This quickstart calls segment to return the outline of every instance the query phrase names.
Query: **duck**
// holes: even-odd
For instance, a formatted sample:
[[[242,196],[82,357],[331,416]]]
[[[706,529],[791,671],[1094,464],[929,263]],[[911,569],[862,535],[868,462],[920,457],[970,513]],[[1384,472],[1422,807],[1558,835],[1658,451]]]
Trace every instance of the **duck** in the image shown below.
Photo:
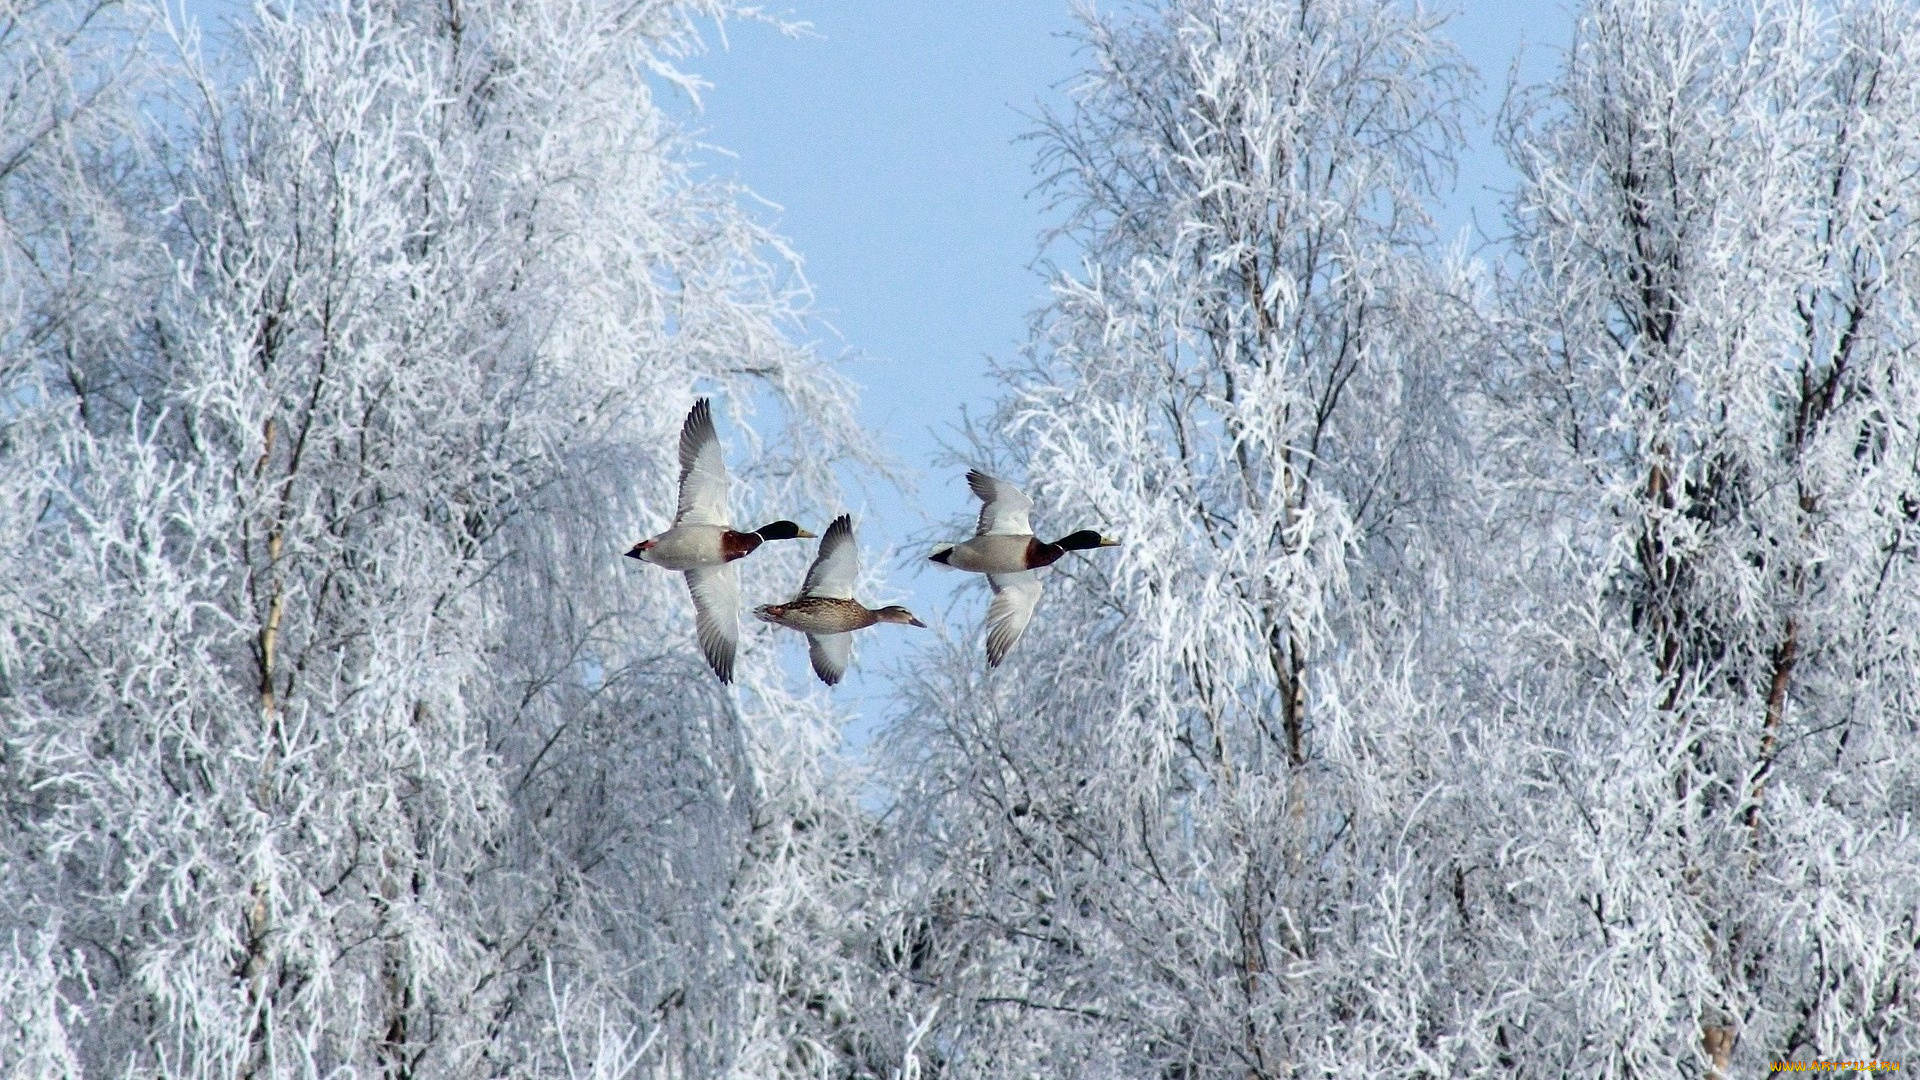
[[[871,610],[851,597],[859,565],[850,515],[842,514],[828,526],[798,595],[785,603],[757,607],[754,614],[764,621],[803,632],[808,636],[810,665],[818,678],[828,686],[835,686],[843,676],[849,661],[852,632],[880,623],[895,623],[925,628],[926,624],[898,604]]]
[[[1121,542],[1093,530],[1079,530],[1052,542],[1042,542],[1033,533],[1029,518],[1034,502],[1015,485],[974,468],[967,473],[968,486],[982,502],[976,535],[967,541],[942,548],[928,557],[935,563],[985,575],[995,595],[988,612],[986,649],[990,668],[999,666],[1030,624],[1043,590],[1039,571],[1058,561],[1069,551],[1120,546]]]
[[[695,608],[697,640],[708,665],[723,684],[732,682],[738,638],[739,590],[736,568],[732,564],[770,541],[814,537],[792,520],[781,519],[748,533],[730,527],[728,504],[729,477],[713,420],[709,398],[700,398],[683,421],[679,442],[680,469],[677,512],[669,529],[634,545],[625,556],[684,575]]]

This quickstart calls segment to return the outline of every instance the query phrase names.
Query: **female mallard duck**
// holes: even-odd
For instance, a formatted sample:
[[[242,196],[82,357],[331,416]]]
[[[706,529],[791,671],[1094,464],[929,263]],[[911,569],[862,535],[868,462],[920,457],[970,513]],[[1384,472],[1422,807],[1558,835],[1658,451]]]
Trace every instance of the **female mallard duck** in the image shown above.
[[[975,538],[941,549],[929,557],[933,562],[986,575],[995,595],[988,614],[987,652],[990,666],[997,666],[1021,636],[1035,612],[1043,587],[1037,571],[1058,561],[1067,551],[1116,546],[1120,543],[1091,530],[1079,530],[1051,543],[1040,541],[1032,532],[1029,517],[1034,502],[1015,486],[975,469],[966,474],[972,492],[983,501]]]
[[[683,424],[679,445],[680,469],[678,508],[673,524],[665,532],[641,542],[625,553],[628,557],[684,573],[695,608],[697,636],[706,661],[723,683],[731,682],[738,635],[739,590],[736,570],[730,563],[755,551],[763,542],[814,536],[790,520],[779,520],[749,533],[731,529],[727,505],[729,478],[712,419],[709,399],[696,401]]]
[[[872,610],[851,598],[859,563],[849,516],[843,514],[832,522],[820,542],[819,550],[797,597],[783,604],[760,606],[755,613],[761,620],[805,632],[809,639],[809,652],[812,668],[821,681],[832,687],[840,680],[848,664],[852,631],[882,622],[926,626],[905,608],[897,605]]]

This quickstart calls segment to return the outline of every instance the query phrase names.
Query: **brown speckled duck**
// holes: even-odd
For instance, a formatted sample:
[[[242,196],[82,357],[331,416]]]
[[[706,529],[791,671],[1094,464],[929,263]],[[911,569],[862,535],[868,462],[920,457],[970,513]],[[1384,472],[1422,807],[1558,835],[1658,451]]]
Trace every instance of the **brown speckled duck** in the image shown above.
[[[810,662],[819,679],[831,687],[840,681],[848,664],[852,631],[883,622],[925,627],[907,608],[896,605],[871,610],[851,597],[859,563],[849,515],[841,515],[830,524],[821,540],[819,550],[797,597],[783,604],[760,606],[755,613],[760,619],[808,634]]]
[[[1043,589],[1038,571],[1056,562],[1069,551],[1117,546],[1121,543],[1091,530],[1077,531],[1048,544],[1034,536],[1029,519],[1034,502],[1014,485],[975,469],[966,474],[970,488],[983,502],[974,538],[942,549],[930,556],[931,561],[967,571],[985,574],[995,595],[988,614],[987,653],[990,667],[998,665],[1018,640],[1033,617]]]
[[[627,557],[684,573],[695,607],[697,636],[706,661],[723,683],[731,682],[738,637],[739,590],[736,569],[730,564],[756,550],[763,542],[814,536],[790,520],[780,520],[748,533],[731,529],[727,506],[729,479],[712,419],[709,399],[697,400],[683,424],[679,445],[680,469],[678,507],[674,522],[665,532],[641,542],[625,553]]]

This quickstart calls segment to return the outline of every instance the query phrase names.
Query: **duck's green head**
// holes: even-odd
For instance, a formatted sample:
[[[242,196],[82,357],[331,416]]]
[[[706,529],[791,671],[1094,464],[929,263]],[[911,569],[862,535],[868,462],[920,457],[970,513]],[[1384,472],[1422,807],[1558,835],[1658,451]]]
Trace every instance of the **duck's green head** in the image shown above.
[[[1104,547],[1120,546],[1120,541],[1106,537],[1096,531],[1090,530],[1081,530],[1055,541],[1055,546],[1067,550],[1086,550]]]
[[[791,520],[781,519],[755,530],[756,534],[766,541],[802,538],[813,538],[815,534],[804,529]]]

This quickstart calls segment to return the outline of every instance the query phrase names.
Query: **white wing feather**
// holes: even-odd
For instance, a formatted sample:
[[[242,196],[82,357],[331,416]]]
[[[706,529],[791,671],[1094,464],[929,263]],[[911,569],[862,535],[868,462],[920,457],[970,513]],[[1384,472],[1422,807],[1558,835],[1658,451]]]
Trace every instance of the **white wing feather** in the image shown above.
[[[696,611],[696,627],[699,644],[710,666],[723,683],[731,683],[738,636],[739,587],[736,571],[732,563],[718,566],[699,567],[686,571],[685,576]]]
[[[729,479],[724,462],[724,455],[712,420],[709,400],[702,398],[691,409],[681,431],[679,451],[681,470],[676,524],[726,526],[730,523],[727,506]]]
[[[848,632],[825,635],[808,635],[810,660],[813,670],[823,683],[830,686],[837,684],[842,677],[849,663],[852,634]]]
[[[1030,512],[1034,505],[1033,501],[1014,485],[977,470],[970,470],[967,477],[970,488],[983,502],[978,522],[977,535],[1031,535]]]
[[[1042,593],[1042,583],[1037,569],[1014,573],[988,574],[988,580],[995,594],[987,616],[987,652],[990,667],[998,665],[1020,638],[1031,621]]]
[[[822,537],[817,555],[804,581],[800,596],[851,599],[858,572],[858,555],[849,515],[841,515],[832,522]]]

